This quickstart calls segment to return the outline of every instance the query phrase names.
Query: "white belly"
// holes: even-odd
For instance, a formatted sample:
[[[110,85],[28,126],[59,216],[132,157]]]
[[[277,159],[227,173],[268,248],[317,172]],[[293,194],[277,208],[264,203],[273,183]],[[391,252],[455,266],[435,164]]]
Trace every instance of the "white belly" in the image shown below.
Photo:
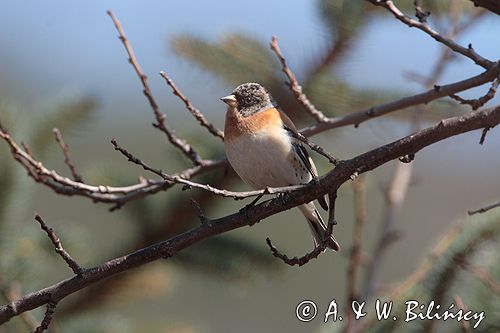
[[[306,183],[311,180],[311,176],[298,160],[293,149],[289,136],[283,131],[282,133],[278,132],[271,133],[267,131],[262,131],[256,134],[250,135],[242,135],[225,143],[226,154],[231,165],[238,174],[247,184],[256,189],[262,189],[266,187],[278,187]],[[278,140],[277,137],[282,138],[287,138],[287,140]]]

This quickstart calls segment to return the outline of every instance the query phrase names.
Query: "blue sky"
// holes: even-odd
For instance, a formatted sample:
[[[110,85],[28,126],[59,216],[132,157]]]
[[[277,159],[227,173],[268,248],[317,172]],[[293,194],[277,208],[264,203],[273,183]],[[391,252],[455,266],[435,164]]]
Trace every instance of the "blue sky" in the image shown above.
[[[232,32],[245,32],[267,44],[273,34],[279,36],[281,47],[292,67],[297,73],[328,46],[329,37],[319,16],[317,2],[308,0],[244,1],[235,2],[227,0],[207,1],[83,1],[78,2],[56,1],[42,2],[3,0],[0,5],[0,96],[7,97],[24,106],[49,104],[56,98],[74,93],[91,94],[100,99],[103,112],[115,109],[109,102],[120,100],[118,107],[127,106],[133,109],[144,103],[135,74],[127,63],[124,49],[117,39],[115,29],[106,14],[107,9],[112,9],[121,21],[145,72],[149,75],[154,92],[159,96],[165,92],[165,87],[157,73],[165,69],[185,93],[210,109],[218,104],[217,97],[223,95],[231,88],[174,54],[169,48],[168,40],[173,36],[188,33],[214,41]],[[349,82],[362,87],[384,87],[418,91],[420,87],[407,81],[402,75],[403,70],[428,71],[439,49],[436,43],[422,32],[408,28],[391,18],[371,22],[345,62],[339,66],[339,72]],[[500,28],[500,20],[490,17],[463,37],[461,41],[466,46],[470,40],[480,54],[495,59],[500,47],[490,41],[495,39]],[[447,83],[481,72],[479,68],[465,58],[447,71],[442,83]]]

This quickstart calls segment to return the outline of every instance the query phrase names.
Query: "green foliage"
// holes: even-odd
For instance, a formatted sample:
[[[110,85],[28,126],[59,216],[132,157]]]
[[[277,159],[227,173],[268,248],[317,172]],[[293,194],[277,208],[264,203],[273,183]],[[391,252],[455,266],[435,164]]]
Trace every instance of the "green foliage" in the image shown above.
[[[475,282],[475,288],[469,288],[467,283],[463,276],[471,273],[465,272],[460,264],[464,261],[488,270],[497,281],[500,277],[498,267],[498,254],[500,250],[500,213],[492,212],[483,216],[470,218],[461,225],[451,230],[439,243],[435,252],[429,255],[429,259],[416,271],[425,270],[425,278],[414,285],[395,302],[395,308],[392,313],[401,320],[396,321],[388,320],[375,323],[368,332],[372,333],[379,332],[423,332],[431,321],[417,321],[406,323],[400,319],[405,317],[405,300],[416,300],[421,304],[428,304],[432,301],[441,305],[446,309],[450,303],[454,303],[454,295],[460,295],[468,309],[472,309],[476,311],[484,311],[489,314],[475,331],[480,332],[489,332],[493,326],[498,324],[498,304],[500,304],[500,296],[491,292],[487,287],[477,281],[475,277],[471,280]],[[444,329],[450,329],[454,332],[461,332],[460,323],[447,321],[446,326],[442,323]],[[483,251],[482,255],[477,255],[479,251]],[[485,299],[483,295],[489,295]]]
[[[232,86],[242,83],[241,79],[244,78],[248,81],[257,81],[261,82],[267,86],[275,79],[273,75],[277,68],[275,61],[264,46],[259,42],[252,38],[241,34],[232,34],[215,44],[207,42],[199,38],[191,36],[179,36],[172,41],[172,45],[175,51],[187,59],[198,64],[203,68],[222,78]]]
[[[364,13],[368,4],[363,1],[337,0],[323,0],[320,2],[321,8],[321,15],[326,23],[330,33],[334,36],[337,41],[342,40],[346,40],[352,38],[363,26]]]

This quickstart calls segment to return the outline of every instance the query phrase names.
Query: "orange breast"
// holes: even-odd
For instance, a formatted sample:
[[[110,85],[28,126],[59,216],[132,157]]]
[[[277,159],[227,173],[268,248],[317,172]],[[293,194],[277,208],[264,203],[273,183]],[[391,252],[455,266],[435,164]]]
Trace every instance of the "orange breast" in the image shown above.
[[[264,111],[245,117],[238,112],[235,108],[229,107],[226,116],[224,133],[225,135],[225,140],[230,140],[245,134],[251,134],[261,130],[272,130],[279,126],[280,128],[282,125],[282,115],[276,108],[270,108]]]

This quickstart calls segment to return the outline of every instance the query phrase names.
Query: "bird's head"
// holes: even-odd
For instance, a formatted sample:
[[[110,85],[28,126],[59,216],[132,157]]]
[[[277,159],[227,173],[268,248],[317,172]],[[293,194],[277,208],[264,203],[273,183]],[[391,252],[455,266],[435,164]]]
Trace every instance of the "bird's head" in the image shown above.
[[[257,83],[245,83],[236,87],[231,94],[220,99],[231,107],[234,107],[245,116],[247,116],[259,111],[264,110],[273,105],[269,94],[266,89]]]

